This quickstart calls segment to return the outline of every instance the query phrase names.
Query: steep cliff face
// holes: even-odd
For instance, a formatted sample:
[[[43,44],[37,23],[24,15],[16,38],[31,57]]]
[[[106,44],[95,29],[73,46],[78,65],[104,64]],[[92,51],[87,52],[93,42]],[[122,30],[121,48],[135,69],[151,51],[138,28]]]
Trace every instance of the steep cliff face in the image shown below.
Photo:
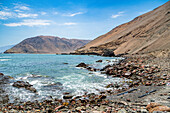
[[[121,54],[134,54],[138,53],[140,54],[151,53],[157,51],[169,51],[170,47],[170,1],[168,1],[168,2],[161,6],[147,13],[137,17],[131,21],[129,22],[116,27],[109,32],[101,36],[100,36],[76,51],[76,53],[85,53],[92,52],[102,54],[104,49],[108,49],[113,51],[116,55]]]
[[[89,42],[89,40],[85,40],[71,39],[62,38],[50,36],[36,36],[38,37],[34,37],[26,39],[21,42],[10,49],[8,49],[8,50],[4,52],[7,53],[46,53],[44,54],[50,53],[54,54],[55,53],[68,53],[73,51],[82,46],[83,46]]]

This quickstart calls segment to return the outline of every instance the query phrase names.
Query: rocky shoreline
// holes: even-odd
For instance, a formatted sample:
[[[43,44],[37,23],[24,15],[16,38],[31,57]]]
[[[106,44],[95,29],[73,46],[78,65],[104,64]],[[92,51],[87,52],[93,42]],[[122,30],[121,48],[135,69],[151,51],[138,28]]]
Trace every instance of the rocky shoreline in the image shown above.
[[[160,111],[165,112],[170,112],[170,87],[169,89],[170,83],[170,58],[159,58],[151,57],[143,56],[145,57],[137,56],[126,56],[124,60],[123,60],[117,64],[113,65],[108,65],[102,69],[97,69],[89,67],[86,63],[82,63],[76,66],[81,67],[88,69],[90,71],[99,71],[104,74],[105,74],[109,77],[117,77],[129,79],[132,81],[120,84],[109,84],[105,87],[110,90],[102,91],[98,95],[93,93],[89,94],[88,93],[81,96],[74,97],[67,92],[63,95],[63,100],[51,97],[51,99],[44,100],[40,101],[36,101],[30,102],[32,101],[13,103],[8,103],[8,95],[5,95],[3,88],[6,83],[0,82],[1,87],[0,92],[1,90],[1,98],[6,100],[2,101],[0,105],[0,112],[9,112],[13,113],[24,112],[40,112],[45,113],[66,112],[93,113],[144,113]],[[13,83],[13,86],[20,88],[24,88],[31,91],[36,94],[37,90],[31,85],[32,84],[20,82]],[[12,78],[10,77],[4,76],[1,72],[0,77],[1,81],[8,80]],[[22,85],[27,84],[26,87]],[[125,87],[124,84],[129,85]],[[102,62],[102,60],[96,62]],[[18,84],[20,83],[24,83],[22,84]],[[3,93],[3,98],[2,96]]]

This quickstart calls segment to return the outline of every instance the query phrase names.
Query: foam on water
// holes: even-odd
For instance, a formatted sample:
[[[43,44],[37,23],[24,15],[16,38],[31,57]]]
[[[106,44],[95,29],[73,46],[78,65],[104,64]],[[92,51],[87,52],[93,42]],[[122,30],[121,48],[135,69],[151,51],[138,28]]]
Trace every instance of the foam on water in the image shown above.
[[[8,61],[12,59],[10,59],[0,59],[0,61]]]
[[[12,83],[8,88],[8,92],[10,96],[11,102],[12,102],[16,101],[16,97],[23,101],[32,100],[39,100],[50,97],[51,96],[59,98],[62,98],[64,92],[68,92],[72,95],[74,96],[78,95],[82,95],[85,93],[94,93],[99,94],[100,91],[108,90],[108,87],[106,90],[105,86],[109,84],[120,83],[123,81],[125,81],[120,78],[111,78],[99,72],[91,72],[86,69],[82,68],[76,68],[76,65],[82,62],[83,62],[90,65],[90,66],[98,69],[102,69],[104,67],[109,64],[113,65],[113,64],[118,62],[120,58],[116,59],[116,58],[105,57],[95,56],[83,56],[76,55],[78,56],[66,55],[19,55],[11,54],[13,55],[7,54],[9,55],[0,56],[1,57],[6,57],[4,58],[11,57],[9,58],[13,60],[9,60],[5,62],[0,62],[0,72],[11,76],[15,78],[16,81],[20,80],[29,82],[29,83],[33,85],[33,87],[37,89],[38,93],[38,94],[31,93],[30,91],[26,90],[23,88],[17,89],[19,88],[12,87]],[[98,60],[102,60],[104,62],[95,62]],[[63,62],[69,63],[67,64],[63,64]]]

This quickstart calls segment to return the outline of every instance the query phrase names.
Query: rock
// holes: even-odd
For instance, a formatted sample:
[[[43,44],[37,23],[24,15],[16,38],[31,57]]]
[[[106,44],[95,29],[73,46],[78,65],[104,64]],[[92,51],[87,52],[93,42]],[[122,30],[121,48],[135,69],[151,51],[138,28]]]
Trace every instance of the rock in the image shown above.
[[[27,87],[24,89],[30,90],[32,92],[36,93],[38,91],[33,87]]]
[[[12,86],[14,87],[21,88],[25,88],[25,89],[35,93],[38,91],[33,87],[34,86],[30,84],[30,83],[22,81],[17,81],[15,82],[14,82]]]
[[[145,109],[141,109],[141,113],[147,113],[149,112]]]
[[[111,67],[111,65],[107,65],[102,69],[99,71],[103,71],[110,67]]]
[[[131,75],[131,72],[126,72],[124,75],[128,77],[129,76]]]
[[[5,75],[2,73],[0,73],[0,77],[3,77]]]
[[[99,99],[104,99],[108,96],[104,95],[101,95],[100,94]]]
[[[81,63],[76,66],[77,67],[84,67],[84,68],[88,67],[88,65],[84,63]]]
[[[146,108],[149,112],[158,111],[170,111],[170,108],[166,106],[161,105],[157,103],[152,103],[148,104]]]
[[[67,63],[62,63],[65,64],[69,64]]]
[[[87,67],[86,69],[90,71],[96,71],[96,69],[91,67]]]
[[[16,82],[13,83],[15,84],[11,85],[18,88],[22,88],[34,86],[32,85],[27,82],[22,81],[18,81]]]
[[[114,57],[115,56],[114,52],[115,51],[111,49],[108,49],[104,50],[104,51],[102,55],[103,56],[110,57]]]
[[[62,93],[65,95],[69,95],[71,93],[67,92]]]
[[[99,61],[95,61],[98,62],[102,62],[102,60],[97,60]]]
[[[127,113],[127,112],[124,108],[120,110],[116,113]]]
[[[63,99],[72,99],[73,96],[71,95],[65,95],[64,94]]]
[[[154,108],[149,110],[149,112],[153,113],[151,112],[155,111],[166,111],[170,112],[170,108],[166,106],[156,106],[158,107],[154,107]]]

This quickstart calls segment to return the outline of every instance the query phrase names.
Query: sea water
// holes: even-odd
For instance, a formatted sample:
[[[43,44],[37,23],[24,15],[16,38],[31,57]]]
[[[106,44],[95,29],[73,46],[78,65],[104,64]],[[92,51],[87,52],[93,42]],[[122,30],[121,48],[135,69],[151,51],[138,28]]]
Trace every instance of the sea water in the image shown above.
[[[91,56],[85,55],[59,55],[39,54],[0,54],[0,72],[13,77],[14,79],[7,88],[7,93],[9,94],[10,100],[11,102],[16,100],[16,98],[23,101],[33,100],[46,99],[49,97],[58,98],[62,98],[64,92],[69,92],[71,96],[72,95],[75,96],[82,95],[86,93],[94,93],[99,94],[100,91],[102,91],[106,90],[105,86],[112,83],[118,83],[122,81],[122,79],[120,78],[111,78],[104,74],[100,74],[102,73],[98,71],[96,72],[91,72],[86,69],[76,67],[79,63],[83,62],[90,65],[92,67],[94,67],[98,69],[102,69],[105,66],[109,64],[113,64],[121,58],[111,57],[105,57],[97,56],[89,55]],[[37,89],[38,93],[36,94],[22,88],[18,88],[12,87],[13,82],[18,81],[20,80],[25,81],[26,81],[33,85],[33,87]],[[103,62],[95,62],[98,60],[103,60]]]

